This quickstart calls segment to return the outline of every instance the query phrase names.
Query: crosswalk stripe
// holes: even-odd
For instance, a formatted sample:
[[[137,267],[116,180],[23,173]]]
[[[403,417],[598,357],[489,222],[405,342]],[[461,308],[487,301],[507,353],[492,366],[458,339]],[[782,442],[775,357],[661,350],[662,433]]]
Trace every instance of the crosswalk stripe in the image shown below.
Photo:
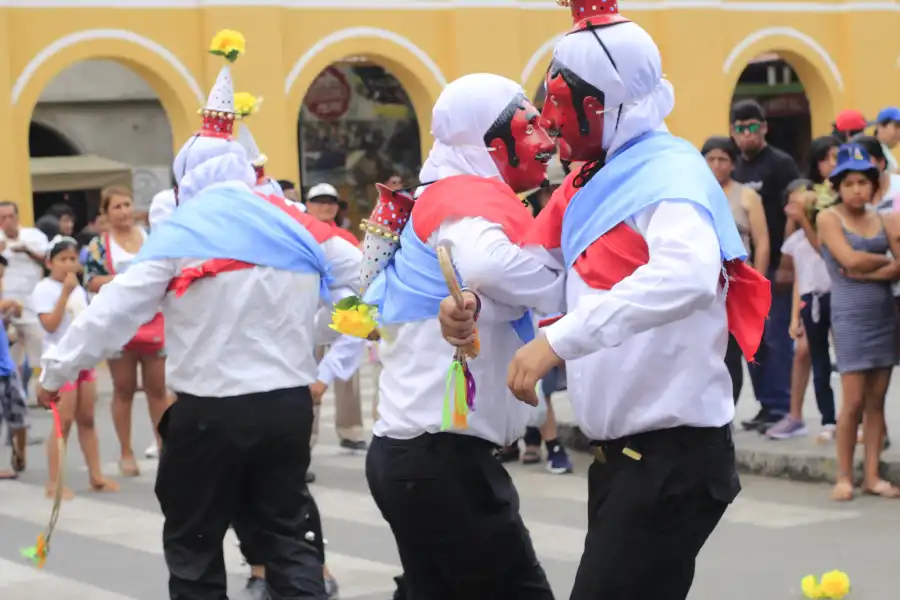
[[[825,509],[801,505],[761,501],[741,495],[724,514],[723,521],[735,524],[748,525],[770,529],[781,529],[837,521],[859,519],[861,512],[843,509]],[[529,496],[554,501],[574,502],[583,505],[587,502],[588,491],[586,482],[582,477],[550,475],[544,472],[529,472],[521,468],[513,467],[509,471],[519,490],[529,489]],[[347,450],[335,444],[317,444],[313,451],[313,469],[333,469],[364,472],[365,464],[365,453]],[[525,518],[537,545],[538,532],[542,531],[550,541],[548,547],[554,548],[558,545],[552,542],[559,532],[554,530],[555,525],[543,525]],[[158,465],[157,460],[141,460],[137,462],[144,477],[154,476]],[[574,555],[568,550],[554,551],[554,558],[564,558]],[[314,493],[318,499],[328,489],[315,485]],[[117,463],[109,463],[106,467],[108,473],[116,473]],[[375,508],[367,494],[356,494],[364,498]],[[327,510],[327,513],[345,516],[343,512]],[[354,493],[335,489],[336,495]],[[383,522],[376,508],[377,522]],[[331,507],[320,500],[323,507]],[[581,547],[580,537],[577,546]]]
[[[31,598],[50,598],[57,600],[134,600],[130,597],[114,593],[88,584],[40,570],[26,564],[21,564],[0,558],[0,598],[7,600],[13,600]]]
[[[161,514],[79,496],[72,500],[65,502],[57,530],[134,550],[160,556],[163,552],[161,537],[163,518]],[[400,571],[397,566],[363,559],[329,551],[327,557],[330,569],[341,576],[342,597],[348,600],[356,596],[385,592],[395,588],[390,577]],[[36,529],[46,525],[50,506],[41,487],[18,482],[7,482],[0,505],[0,515],[34,524]],[[246,576],[249,568],[242,566],[242,557],[235,543],[235,537],[230,532],[223,546],[226,570],[230,574]],[[88,598],[99,600],[125,600],[123,596],[96,596],[84,594],[79,596],[71,596],[72,600]],[[379,583],[373,584],[370,578],[374,574],[379,575]],[[5,584],[7,580],[0,570],[0,582]],[[337,511],[328,509],[327,514],[341,514]],[[23,545],[29,542],[23,539]]]

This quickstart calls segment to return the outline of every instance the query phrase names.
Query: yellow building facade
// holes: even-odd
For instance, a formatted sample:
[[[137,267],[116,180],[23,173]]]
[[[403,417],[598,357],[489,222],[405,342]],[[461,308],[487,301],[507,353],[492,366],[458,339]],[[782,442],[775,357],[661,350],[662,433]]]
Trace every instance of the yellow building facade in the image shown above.
[[[264,110],[253,117],[253,135],[270,160],[270,172],[298,177],[297,120],[305,94],[321,71],[336,62],[360,55],[392,72],[406,90],[419,123],[422,153],[429,149],[430,110],[445,83],[469,72],[494,72],[520,81],[530,94],[538,90],[557,38],[570,26],[569,12],[551,0],[0,0],[0,131],[0,160],[4,166],[0,196],[20,202],[23,223],[32,222],[28,137],[32,112],[44,88],[61,70],[85,59],[113,59],[136,71],[154,88],[169,119],[176,148],[199,127],[197,113],[223,62],[205,52],[209,41],[220,28],[239,29],[247,39],[247,52],[233,68],[236,87],[265,97]],[[749,60],[772,51],[791,62],[809,97],[813,133],[828,133],[833,116],[842,108],[857,108],[871,116],[882,107],[900,103],[900,36],[900,3],[892,1],[812,0],[619,0],[621,12],[650,31],[662,50],[664,69],[677,90],[676,110],[667,123],[674,132],[698,144],[708,135],[727,132],[729,107],[735,85]]]

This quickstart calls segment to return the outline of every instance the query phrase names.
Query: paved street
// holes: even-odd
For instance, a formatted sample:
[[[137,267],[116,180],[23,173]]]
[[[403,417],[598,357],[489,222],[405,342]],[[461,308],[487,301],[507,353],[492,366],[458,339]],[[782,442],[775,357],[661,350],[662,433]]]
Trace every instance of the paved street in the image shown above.
[[[839,568],[849,573],[854,583],[854,600],[886,598],[896,587],[897,540],[900,535],[899,503],[862,497],[849,505],[837,505],[827,500],[827,486],[745,477],[744,490],[700,557],[693,600],[774,600],[800,598],[799,581],[803,575]],[[83,461],[73,439],[69,460],[69,481],[78,496],[64,505],[51,556],[44,571],[37,571],[19,556],[19,549],[30,545],[46,522],[51,504],[42,495],[46,469],[43,453],[32,447],[29,471],[17,482],[0,482],[0,600],[22,600],[45,597],[57,600],[159,600],[166,597],[166,575],[160,544],[161,518],[153,492],[155,460],[141,461],[142,477],[124,481],[119,494],[101,495],[88,493]],[[332,400],[326,396],[321,440],[314,453],[313,467],[319,478],[312,488],[324,515],[330,567],[339,579],[343,599],[386,600],[392,596],[392,577],[400,572],[392,538],[368,494],[363,471],[364,457],[342,452],[330,427],[333,417]],[[567,598],[581,550],[585,517],[587,455],[577,455],[574,476],[552,476],[539,467],[510,467],[521,494],[524,516],[559,599]],[[106,394],[98,411],[102,450],[109,474],[115,474],[116,446]],[[246,572],[230,537],[224,548],[233,593],[242,585]],[[143,450],[152,440],[142,400],[137,400],[135,414],[137,449]],[[50,422],[46,413],[32,412],[34,433],[48,435]],[[364,399],[370,400],[371,385],[364,385]]]

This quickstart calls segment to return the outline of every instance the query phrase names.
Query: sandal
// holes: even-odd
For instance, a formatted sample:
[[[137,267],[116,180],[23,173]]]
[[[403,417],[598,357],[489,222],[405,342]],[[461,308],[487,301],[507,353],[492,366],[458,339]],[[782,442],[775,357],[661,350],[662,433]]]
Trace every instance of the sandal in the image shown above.
[[[874,486],[867,486],[863,488],[863,493],[867,495],[878,496],[883,498],[894,499],[900,498],[900,489],[888,482],[880,479]]]
[[[133,456],[131,458],[121,458],[118,464],[120,475],[124,477],[134,478],[140,476],[140,470]]]
[[[848,482],[837,482],[833,488],[831,494],[831,499],[840,502],[846,502],[854,499],[854,489],[852,484]]]
[[[18,473],[15,471],[0,471],[0,481],[9,480],[14,480],[18,479]]]

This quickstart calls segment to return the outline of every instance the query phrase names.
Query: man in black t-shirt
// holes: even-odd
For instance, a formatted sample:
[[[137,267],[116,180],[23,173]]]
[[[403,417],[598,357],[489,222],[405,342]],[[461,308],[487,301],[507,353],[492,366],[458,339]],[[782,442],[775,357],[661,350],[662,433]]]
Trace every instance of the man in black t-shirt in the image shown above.
[[[767,125],[764,110],[756,101],[745,100],[736,103],[732,108],[731,117],[732,136],[742,152],[733,172],[733,179],[750,187],[759,193],[762,199],[770,238],[771,260],[768,276],[772,284],[773,299],[763,343],[756,356],[757,363],[750,366],[750,374],[755,394],[762,410],[752,419],[741,424],[747,429],[755,429],[763,432],[789,411],[793,345],[789,332],[792,296],[792,281],[776,281],[787,221],[784,211],[783,197],[788,184],[799,177],[799,172],[792,158],[787,153],[766,144]]]

